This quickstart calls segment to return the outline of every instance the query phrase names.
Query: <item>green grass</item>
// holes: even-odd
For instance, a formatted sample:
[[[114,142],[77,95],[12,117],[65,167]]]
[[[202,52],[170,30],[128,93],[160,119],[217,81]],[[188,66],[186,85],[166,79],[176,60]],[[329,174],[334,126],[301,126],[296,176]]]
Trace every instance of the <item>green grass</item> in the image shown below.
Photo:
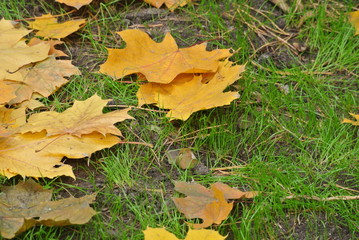
[[[209,39],[208,48],[225,48],[240,49],[231,59],[239,64],[247,63],[243,78],[233,85],[239,89],[241,97],[229,106],[194,113],[186,122],[177,121],[172,123],[165,118],[165,113],[135,109],[129,113],[136,119],[117,124],[127,141],[151,143],[153,148],[140,145],[122,144],[93,155],[88,167],[85,160],[73,160],[74,173],[81,173],[76,182],[63,178],[41,180],[47,188],[53,188],[57,197],[64,193],[79,197],[86,193],[99,192],[94,207],[98,213],[89,223],[81,226],[55,227],[35,227],[20,235],[17,239],[67,239],[144,239],[141,231],[148,227],[164,227],[179,237],[184,238],[188,228],[183,215],[177,211],[170,196],[178,196],[173,189],[173,182],[177,180],[196,181],[205,185],[220,181],[243,190],[259,191],[260,195],[252,201],[236,201],[232,213],[220,226],[211,226],[230,239],[330,239],[330,234],[344,238],[357,239],[359,235],[359,201],[317,201],[304,198],[284,199],[290,195],[326,198],[334,196],[358,195],[358,193],[341,187],[359,190],[358,138],[359,128],[340,123],[351,112],[358,113],[359,99],[359,39],[346,19],[345,13],[352,11],[355,1],[350,1],[344,6],[333,11],[334,1],[312,8],[306,5],[304,12],[295,12],[293,6],[288,14],[277,16],[273,13],[278,10],[270,3],[257,4],[252,0],[252,7],[265,13],[274,21],[286,21],[283,27],[287,32],[292,28],[296,38],[308,45],[308,51],[298,54],[309,61],[281,61],[277,53],[283,51],[297,58],[285,44],[278,44],[253,54],[254,50],[264,45],[250,24],[260,28],[259,23],[249,16],[257,17],[263,25],[274,28],[271,22],[249,9],[247,1],[241,0],[223,1],[203,0],[194,5],[176,10],[173,15],[185,21],[161,20],[156,17],[142,23],[145,27],[159,21],[164,27],[146,28],[156,40],[160,40],[169,29],[180,46],[189,46]],[[106,48],[120,48],[126,46],[115,33],[129,27],[125,17],[127,13],[150,7],[139,1],[112,0],[96,2],[82,10],[80,15],[89,17],[85,27],[65,40],[65,47],[83,74],[71,78],[69,83],[43,102],[57,111],[62,111],[69,107],[74,100],[84,100],[96,93],[103,98],[117,100],[122,105],[136,105],[136,84],[113,81],[110,77],[97,73],[98,65],[104,62],[107,56]],[[243,167],[231,170],[229,175],[221,176],[211,173],[200,175],[191,170],[182,170],[167,163],[165,152],[171,149],[191,147],[200,161],[209,168],[236,166]],[[34,12],[61,14],[67,11],[63,5],[46,1],[13,0],[0,2],[1,15],[6,19],[20,19],[32,17]],[[305,11],[313,11],[313,15],[298,30],[294,28]],[[287,95],[279,90],[278,83],[289,88]],[[5,184],[15,184],[15,180],[1,180]],[[270,54],[263,62],[259,60],[262,54]],[[274,37],[264,36],[270,42],[278,40]],[[227,18],[222,17],[224,12],[228,13]],[[160,17],[168,16],[165,11]],[[253,65],[252,61],[262,66]]]

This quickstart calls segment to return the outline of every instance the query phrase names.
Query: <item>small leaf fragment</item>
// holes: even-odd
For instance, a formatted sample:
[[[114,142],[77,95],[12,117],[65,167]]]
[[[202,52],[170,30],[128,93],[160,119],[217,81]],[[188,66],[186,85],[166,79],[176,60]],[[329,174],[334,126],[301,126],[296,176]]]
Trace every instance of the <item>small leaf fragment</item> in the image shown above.
[[[79,198],[75,198],[71,197],[66,199],[62,199],[57,201],[51,201],[52,191],[43,189],[40,185],[31,179],[13,186],[7,187],[2,187],[2,193],[0,196],[0,231],[3,238],[12,238],[32,227],[36,225],[57,226],[63,226],[75,224],[83,224],[89,221],[96,213],[89,205],[94,201],[96,196],[95,194],[89,195]]]
[[[69,6],[74,7],[78,9],[80,9],[82,6],[90,4],[93,1],[91,0],[56,0],[56,2],[63,3]]]
[[[356,30],[355,35],[358,35],[359,33],[359,9],[358,11],[350,12],[349,15],[349,19],[350,23],[354,26],[355,30]]]
[[[346,118],[343,119],[341,123],[349,123],[355,126],[359,126],[359,114],[357,115],[352,113],[348,113],[353,117],[354,117],[355,120],[351,120]]]
[[[184,6],[192,1],[193,0],[143,0],[146,2],[157,8],[160,8],[164,3],[168,9],[169,8],[172,11],[176,8],[180,6]]]
[[[182,169],[190,169],[195,167],[198,163],[199,162],[193,153],[189,148],[185,148],[181,149],[178,149],[169,151],[166,153],[168,160],[170,164],[176,164]]]
[[[221,236],[217,231],[205,229],[195,230],[189,229],[189,230],[185,239],[183,240],[225,240],[226,237]],[[144,240],[180,240],[173,234],[169,232],[163,228],[153,228],[147,227],[147,229],[143,231],[145,238]]]

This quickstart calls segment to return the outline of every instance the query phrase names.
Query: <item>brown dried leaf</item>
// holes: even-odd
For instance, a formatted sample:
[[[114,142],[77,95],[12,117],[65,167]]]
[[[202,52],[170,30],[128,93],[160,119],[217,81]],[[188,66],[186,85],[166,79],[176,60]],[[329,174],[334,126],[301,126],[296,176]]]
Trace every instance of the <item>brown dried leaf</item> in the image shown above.
[[[89,205],[94,201],[96,196],[95,194],[89,195],[79,198],[75,198],[71,197],[66,199],[62,199],[57,201],[51,201],[52,191],[43,188],[33,180],[28,180],[28,181],[20,183],[15,186],[7,187],[2,187],[2,193],[0,196],[0,230],[2,237],[8,238],[12,238],[19,234],[36,225],[57,226],[63,226],[75,224],[83,224],[89,221],[96,213]]]
[[[222,183],[216,183],[211,185],[211,189],[208,189],[197,183],[175,182],[175,190],[184,194],[188,196],[184,198],[172,198],[176,206],[180,212],[184,213],[186,217],[190,219],[195,218],[199,218],[203,219],[203,223],[199,224],[193,224],[193,228],[205,228],[213,224],[213,223],[220,224],[223,220],[227,218],[233,206],[233,203],[228,203],[227,200],[230,199],[236,199],[243,198],[247,197],[247,192],[242,192],[236,189],[230,187]]]

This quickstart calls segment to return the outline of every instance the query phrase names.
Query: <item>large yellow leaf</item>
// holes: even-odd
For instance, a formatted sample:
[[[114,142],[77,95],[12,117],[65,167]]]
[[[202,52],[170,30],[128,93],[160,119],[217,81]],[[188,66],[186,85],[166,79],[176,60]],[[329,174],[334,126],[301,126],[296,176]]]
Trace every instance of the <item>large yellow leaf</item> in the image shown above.
[[[15,186],[5,187],[1,187],[2,193],[0,196],[0,231],[3,238],[12,238],[19,234],[36,225],[57,226],[64,226],[74,224],[83,224],[89,221],[96,213],[89,205],[94,201],[96,196],[95,194],[89,195],[79,198],[72,197],[51,202],[52,190],[46,190],[34,181],[29,179],[28,181],[19,183]]]
[[[201,44],[186,48],[179,49],[175,41],[169,32],[161,43],[154,42],[146,33],[139,30],[125,30],[118,33],[127,44],[126,49],[108,49],[109,55],[107,60],[104,64],[100,66],[100,72],[107,74],[115,78],[121,78],[127,75],[135,73],[142,73],[149,82],[162,83],[170,83],[175,77],[181,73],[199,73],[214,72],[218,69],[219,60],[231,56],[229,49],[206,51],[205,45]]]
[[[82,158],[90,156],[94,152],[102,149],[111,147],[119,142],[118,138],[109,134],[105,136],[99,133],[95,133],[84,135],[80,138],[69,135],[64,135],[47,137],[45,131],[38,133],[16,134],[0,138],[0,174],[10,178],[17,175],[36,177],[47,177],[51,178],[63,175],[74,177],[71,166],[61,163],[62,157],[77,158]]]
[[[109,100],[102,100],[99,96],[95,95],[84,101],[75,101],[74,105],[70,108],[61,113],[52,111],[48,111],[31,115],[27,124],[20,129],[21,133],[30,132],[41,132],[42,130],[46,130],[48,136],[68,134],[79,137],[85,134],[89,134],[93,132],[97,132],[104,135],[109,134],[121,135],[121,131],[112,124],[132,118],[132,117],[126,113],[131,109],[129,108],[122,110],[114,111],[104,114],[101,112]]]
[[[189,230],[185,239],[183,240],[224,240],[226,237],[221,236],[217,231],[204,229],[199,230],[195,230],[189,229]],[[180,240],[173,234],[167,231],[163,228],[153,228],[147,227],[147,229],[143,231],[145,238],[144,240]]]
[[[90,4],[93,1],[91,0],[56,0],[56,2],[63,3],[69,6],[76,7],[74,8],[80,9],[82,6]]]
[[[67,36],[76,31],[84,25],[86,21],[85,19],[79,19],[67,21],[62,23],[58,23],[56,17],[52,16],[51,14],[47,14],[36,18],[35,21],[29,22],[29,28],[35,29],[36,30],[40,30],[37,32],[37,36],[41,36],[41,37],[57,39],[63,38]]]
[[[228,203],[227,200],[232,199],[246,198],[255,196],[255,193],[251,192],[243,192],[218,182],[211,185],[211,189],[208,189],[197,183],[175,182],[175,190],[188,196],[184,198],[172,198],[179,211],[185,214],[186,218],[192,219],[193,218],[199,218],[203,219],[203,223],[199,224],[193,224],[193,228],[206,228],[214,223],[219,224],[225,219],[227,218],[233,206],[233,203]]]
[[[244,71],[244,66],[240,65],[232,66],[232,62],[226,61],[220,63],[218,70],[215,74],[191,75],[179,75],[174,81],[169,84],[148,83],[140,86],[137,95],[139,101],[139,105],[154,103],[161,108],[170,109],[171,111],[166,115],[172,119],[179,119],[186,120],[194,112],[201,110],[208,109],[229,104],[229,103],[240,96],[237,92],[227,92],[223,93],[224,89],[235,81],[240,78],[240,73]]]
[[[164,4],[172,11],[176,8],[180,6],[182,6],[186,5],[186,4],[191,2],[191,0],[143,0],[146,2],[157,8],[159,8]]]
[[[359,33],[359,11],[353,11],[355,12],[350,12],[349,15],[349,20],[352,24],[356,30],[355,35],[358,35]]]

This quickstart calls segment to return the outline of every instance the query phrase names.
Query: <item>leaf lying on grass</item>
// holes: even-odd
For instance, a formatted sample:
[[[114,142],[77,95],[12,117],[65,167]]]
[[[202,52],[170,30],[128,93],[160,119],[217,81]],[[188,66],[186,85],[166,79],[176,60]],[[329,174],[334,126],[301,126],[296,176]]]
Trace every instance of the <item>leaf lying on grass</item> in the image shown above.
[[[71,34],[79,29],[86,23],[86,19],[82,19],[70,20],[62,23],[58,23],[56,17],[50,14],[47,14],[40,17],[35,18],[35,21],[28,21],[29,27],[29,28],[37,30],[40,30],[35,35],[40,36],[46,38],[58,39],[63,38]]]
[[[108,134],[112,134],[120,136],[122,135],[119,129],[112,124],[123,121],[127,119],[134,119],[127,112],[131,109],[129,108],[123,110],[113,111],[105,114],[102,112],[108,101],[109,100],[102,100],[99,96],[95,95],[84,101],[75,101],[74,105],[70,108],[61,113],[50,111],[43,112],[31,115],[26,125],[22,126],[19,130],[21,133],[32,132],[41,132],[42,130],[46,130],[47,136],[67,134],[79,137],[86,134],[90,134],[94,132],[100,133],[104,135]]]
[[[171,82],[177,76],[182,73],[198,73],[215,72],[219,64],[219,60],[226,58],[232,55],[228,49],[206,51],[206,46],[201,44],[186,48],[179,48],[170,33],[167,33],[163,41],[160,43],[153,41],[147,33],[139,30],[125,30],[118,33],[127,44],[126,49],[108,49],[109,55],[107,61],[100,66],[100,72],[107,74],[115,78],[120,78],[135,73],[142,73],[149,82],[162,83],[166,84]]]
[[[213,224],[220,224],[223,220],[227,218],[233,207],[233,203],[228,203],[227,200],[229,199],[252,198],[258,194],[255,192],[243,192],[234,188],[232,188],[225,184],[218,182],[211,185],[211,189],[208,189],[201,185],[196,183],[176,182],[175,185],[175,190],[188,196],[184,198],[172,198],[179,211],[185,214],[186,218],[192,219],[193,218],[199,218],[203,219],[203,223],[199,224],[190,224],[195,228],[205,228]]]
[[[63,3],[69,6],[76,7],[74,8],[80,9],[82,6],[90,4],[93,1],[91,0],[56,0],[56,2]]]
[[[353,117],[354,117],[355,120],[352,120],[345,118],[342,120],[342,123],[349,123],[355,126],[359,126],[359,115],[357,115],[352,113],[348,113]]]
[[[195,230],[189,229],[189,230],[185,239],[183,240],[223,240],[227,238],[222,236],[217,232],[218,231],[203,229],[199,230]],[[143,231],[145,238],[144,240],[180,240],[173,234],[167,231],[163,228],[153,228],[147,227],[147,229]]]
[[[32,180],[28,180],[28,181],[20,183],[15,186],[7,187],[2,187],[2,193],[0,196],[0,229],[2,237],[7,238],[12,238],[32,227],[36,225],[57,226],[63,226],[75,224],[83,224],[88,222],[96,213],[89,205],[95,200],[96,194],[89,195],[79,198],[75,198],[71,197],[66,199],[62,199],[57,201],[51,201],[52,191],[44,189],[43,187]]]
[[[184,6],[189,3],[193,1],[191,0],[143,0],[146,2],[157,8],[159,8],[164,4],[172,11],[176,8],[180,6]]]
[[[359,33],[359,11],[353,11],[355,12],[350,12],[349,15],[349,20],[352,24],[356,30],[355,35],[358,35]]]
[[[148,83],[140,86],[137,95],[140,105],[155,103],[158,107],[171,110],[166,115],[171,119],[176,119],[187,120],[191,114],[197,111],[208,109],[229,104],[229,103],[240,96],[237,92],[227,92],[223,93],[224,89],[240,78],[240,73],[244,72],[244,66],[240,65],[232,65],[232,62],[225,60],[227,61],[220,62],[216,73],[208,73],[196,75],[190,74],[181,74],[170,83],[168,84]]]

